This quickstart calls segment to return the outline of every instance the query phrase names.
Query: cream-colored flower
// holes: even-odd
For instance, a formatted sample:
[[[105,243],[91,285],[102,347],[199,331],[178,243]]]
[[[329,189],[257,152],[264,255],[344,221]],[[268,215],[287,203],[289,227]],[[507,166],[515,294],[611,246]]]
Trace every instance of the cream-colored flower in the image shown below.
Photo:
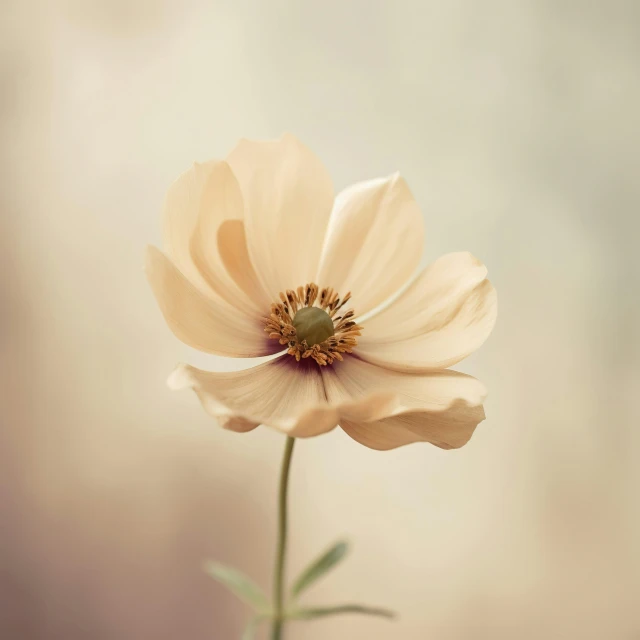
[[[484,386],[473,377],[447,369],[477,349],[491,332],[497,313],[496,292],[486,277],[486,268],[469,253],[448,253],[423,270],[391,304],[381,305],[405,286],[418,267],[423,251],[423,220],[405,181],[398,174],[357,184],[334,196],[331,179],[319,159],[291,134],[276,141],[241,141],[225,160],[196,164],[173,184],[167,197],[165,216],[165,253],[149,246],[146,257],[146,273],[168,325],[179,339],[198,350],[227,357],[252,357],[283,353],[262,365],[236,372],[208,372],[181,364],[168,380],[171,388],[193,387],[206,411],[228,429],[243,432],[265,424],[297,438],[326,433],[338,425],[355,440],[371,448],[384,450],[423,440],[445,449],[463,446],[483,417]]]

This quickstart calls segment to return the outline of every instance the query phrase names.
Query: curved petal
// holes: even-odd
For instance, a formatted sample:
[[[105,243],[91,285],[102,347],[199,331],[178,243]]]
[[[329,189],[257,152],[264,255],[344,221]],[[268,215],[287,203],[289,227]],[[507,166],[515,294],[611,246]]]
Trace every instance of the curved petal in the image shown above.
[[[404,426],[401,422],[412,418],[411,413],[371,422],[361,422],[342,420],[340,426],[353,440],[369,448],[380,451],[386,451],[410,444],[422,441],[420,437]]]
[[[268,425],[295,437],[310,437],[329,431],[338,425],[337,410],[327,402],[319,366],[312,360],[297,361],[288,354],[255,367],[240,371],[222,373],[203,371],[187,365],[179,365],[167,381],[171,389],[194,388],[205,410],[217,419],[224,428],[239,431],[246,431],[260,424]]]
[[[241,224],[244,208],[241,191],[235,176],[226,161],[208,163],[208,174],[202,186],[197,218],[189,240],[189,248],[193,262],[209,287],[230,304],[251,316],[264,314],[269,307],[250,297],[240,288],[226,269],[219,250],[218,233],[221,226],[228,220]],[[253,269],[248,259],[243,265],[245,269]],[[246,254],[246,250],[238,257],[240,262]]]
[[[424,241],[424,225],[422,215],[404,179],[397,173],[389,177],[358,183],[342,191],[336,198],[318,276],[316,282],[321,286],[331,286],[342,295],[351,290],[353,306],[358,316],[362,316],[382,303],[405,284],[418,267],[422,256]]]
[[[219,226],[217,234],[217,242],[219,255],[228,273],[235,283],[246,295],[251,300],[261,309],[264,315],[268,314],[272,301],[262,286],[249,257],[244,226],[243,222],[239,220],[226,220]]]
[[[283,348],[276,341],[268,339],[259,320],[249,318],[220,300],[215,301],[208,297],[185,277],[167,257],[155,247],[147,247],[145,271],[158,303],[167,323],[175,335],[182,341],[192,347],[205,352],[232,357],[254,357],[272,354],[279,351]]]
[[[357,349],[358,357],[391,368],[407,371],[424,371],[448,367],[460,361],[474,351],[486,340],[494,326],[497,314],[497,295],[492,285],[486,278],[487,268],[468,252],[446,254],[427,268],[398,299],[368,320],[362,322],[363,330]]]
[[[333,189],[330,177],[320,160],[305,146],[292,135],[286,134],[278,140],[261,142],[242,140],[226,159],[240,184],[245,206],[245,228],[250,256],[259,278],[274,301],[280,292],[312,282],[316,274],[333,199]]]
[[[434,370],[421,374],[401,372],[376,365],[363,360],[353,354],[342,362],[335,362],[331,367],[322,367],[322,372],[327,398],[330,403],[340,407],[341,418],[359,421],[375,421],[394,415],[398,415],[415,411],[442,412],[459,400],[473,407],[481,406],[486,394],[486,389],[481,382],[469,375],[447,369]]]
[[[373,449],[386,450],[414,442],[425,441],[442,448],[455,448],[464,445],[470,438],[475,428],[485,417],[482,403],[486,395],[485,387],[473,377],[450,370],[440,370],[422,374],[403,373],[376,366],[353,356],[329,370],[323,371],[327,396],[330,402],[342,403],[340,411],[340,426],[357,441]]]
[[[263,423],[295,437],[311,437],[330,431],[338,424],[355,439],[372,448],[387,449],[418,441],[427,441],[443,448],[460,447],[468,440],[477,424],[485,418],[482,403],[486,393],[483,385],[474,378],[449,370],[434,371],[423,375],[405,374],[381,368],[353,357],[333,367],[320,367],[311,360],[296,361],[286,354],[252,369],[223,373],[203,371],[187,365],[179,365],[167,382],[172,389],[194,388],[206,412],[217,418],[226,429],[245,432]]]
[[[194,163],[192,167],[181,175],[170,187],[165,198],[163,216],[163,243],[166,254],[182,273],[193,283],[206,292],[211,290],[194,263],[191,255],[190,246],[191,237],[196,226],[203,192],[212,171],[219,162],[211,161],[203,163]]]
[[[343,420],[340,425],[347,434],[359,443],[372,449],[384,451],[417,442],[427,442],[443,449],[460,448],[468,442],[477,426],[485,417],[483,407],[470,407],[462,402],[454,402],[450,408],[439,413],[420,412],[403,414],[387,418],[374,422],[358,422]]]

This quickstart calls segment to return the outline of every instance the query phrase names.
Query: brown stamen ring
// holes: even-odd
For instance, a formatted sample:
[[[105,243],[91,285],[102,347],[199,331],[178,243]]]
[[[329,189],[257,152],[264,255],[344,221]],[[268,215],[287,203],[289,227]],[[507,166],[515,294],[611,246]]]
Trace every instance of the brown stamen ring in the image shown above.
[[[356,324],[354,320],[355,312],[351,309],[340,315],[336,315],[350,298],[352,293],[347,293],[342,300],[332,287],[320,289],[315,283],[305,285],[279,294],[280,302],[271,304],[271,312],[269,318],[263,318],[265,329],[271,339],[277,339],[283,345],[288,345],[287,353],[295,357],[298,362],[302,358],[311,357],[321,366],[333,363],[336,359],[342,361],[344,353],[351,353],[357,344],[357,336],[361,335],[362,327]],[[318,343],[308,344],[309,340],[313,341],[330,333],[327,327],[327,317],[333,324],[333,334]],[[322,313],[312,314],[305,312],[296,319],[298,311],[310,308],[326,312],[324,317]],[[309,326],[309,322],[315,323],[315,326]]]

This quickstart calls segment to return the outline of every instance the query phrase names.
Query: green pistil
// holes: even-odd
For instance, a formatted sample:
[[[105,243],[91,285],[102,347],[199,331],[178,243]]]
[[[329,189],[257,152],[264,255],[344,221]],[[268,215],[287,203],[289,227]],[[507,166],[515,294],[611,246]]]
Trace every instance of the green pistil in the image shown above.
[[[303,307],[297,311],[293,319],[293,325],[296,331],[298,342],[306,341],[309,347],[323,342],[328,338],[335,334],[333,322],[329,315],[322,309],[315,307]]]

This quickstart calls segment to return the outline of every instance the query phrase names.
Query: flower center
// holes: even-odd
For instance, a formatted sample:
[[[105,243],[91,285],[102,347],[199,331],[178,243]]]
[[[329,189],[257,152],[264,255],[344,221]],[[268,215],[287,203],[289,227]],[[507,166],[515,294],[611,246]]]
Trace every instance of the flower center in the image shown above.
[[[298,360],[311,357],[320,365],[332,364],[334,360],[343,360],[343,353],[350,353],[357,344],[357,336],[361,335],[362,328],[353,320],[355,313],[352,309],[345,312],[340,311],[350,298],[350,292],[343,299],[331,288],[320,289],[316,284],[311,283],[296,290],[289,290],[279,295],[280,301],[272,304],[270,316],[262,319],[270,339],[278,339],[280,344],[289,346],[287,352]]]
[[[299,342],[305,341],[309,347],[319,344],[335,334],[334,324],[330,316],[323,310],[317,307],[304,307],[298,310],[293,319],[293,325],[296,330],[296,335]]]

